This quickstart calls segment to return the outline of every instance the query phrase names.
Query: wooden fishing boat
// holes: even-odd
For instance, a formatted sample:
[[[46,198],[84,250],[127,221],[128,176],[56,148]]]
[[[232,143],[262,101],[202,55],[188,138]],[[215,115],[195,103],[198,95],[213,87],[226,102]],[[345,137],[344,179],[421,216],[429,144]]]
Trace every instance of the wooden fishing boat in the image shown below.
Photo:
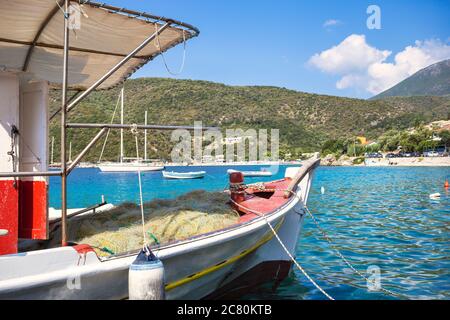
[[[89,1],[72,13],[81,12],[81,27],[71,39],[69,0],[21,0],[9,1],[0,0],[0,117],[1,126],[0,135],[0,219],[0,299],[124,299],[128,297],[128,271],[139,250],[99,257],[89,244],[71,243],[66,239],[70,215],[85,212],[67,212],[67,177],[93,146],[109,129],[160,130],[186,129],[193,130],[197,128],[153,125],[67,123],[67,114],[94,90],[111,88],[123,82],[137,69],[171,47],[197,36],[200,31],[186,23]],[[239,222],[228,228],[178,241],[155,245],[151,249],[163,261],[166,277],[165,291],[168,299],[222,298],[240,294],[248,289],[269,281],[278,283],[288,275],[301,227],[314,170],[320,162],[316,158],[299,167],[287,169],[284,179],[252,187],[247,185],[234,174],[230,175],[230,198],[235,209],[240,215]],[[20,249],[22,241],[36,241],[44,245],[52,232],[48,204],[48,176],[61,177],[61,216],[56,217],[61,229],[61,246],[54,248],[45,247],[39,250]],[[99,129],[98,133],[80,154],[68,165],[66,156],[67,128]],[[60,166],[58,170],[48,170],[48,118],[53,119],[57,113],[61,113]],[[49,87],[62,88],[61,110],[49,117]],[[81,91],[69,100],[68,89]],[[282,241],[288,252],[281,250],[278,241]],[[152,42],[159,37],[158,46]]]
[[[185,172],[163,171],[162,173],[164,178],[169,179],[199,179],[204,178],[205,174],[206,176],[206,171],[189,172]]]
[[[284,179],[263,184],[264,188],[259,185],[258,189],[246,188],[246,197],[239,199],[240,193],[230,196],[241,205],[237,208],[241,214],[240,223],[226,229],[184,240],[152,247],[153,252],[163,261],[166,275],[166,299],[190,299],[235,297],[247,292],[256,286],[272,281],[278,285],[288,274],[292,263],[286,252],[280,250],[280,245],[268,225],[270,223],[291,254],[295,255],[295,250],[305,213],[304,208],[314,170],[320,161],[313,159],[300,168],[289,168]],[[102,258],[98,257],[91,246],[84,244],[73,244],[72,246],[0,256],[0,299],[123,299],[128,297],[128,269],[139,251],[129,252]],[[285,191],[291,189],[293,194]]]
[[[269,177],[273,175],[273,173],[269,171],[265,170],[261,170],[259,171],[241,171],[245,178],[246,177]],[[229,175],[230,174],[234,172],[239,172],[239,171],[231,169],[230,169],[227,171]]]

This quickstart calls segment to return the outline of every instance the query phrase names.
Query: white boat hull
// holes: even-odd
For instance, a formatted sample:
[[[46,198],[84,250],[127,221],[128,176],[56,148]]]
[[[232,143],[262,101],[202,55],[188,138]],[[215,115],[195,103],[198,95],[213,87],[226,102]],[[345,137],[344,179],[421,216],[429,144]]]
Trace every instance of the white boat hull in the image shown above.
[[[234,172],[240,172],[242,173],[244,177],[269,177],[273,175],[272,172],[268,171],[241,171],[230,169],[227,171],[229,175],[230,174]]]
[[[282,249],[267,224],[264,218],[258,218],[225,230],[152,249],[165,265],[167,299],[193,299],[223,297],[230,293],[235,294],[242,290],[269,280],[282,281],[290,269],[291,260]],[[100,261],[93,251],[84,252],[71,247],[65,247],[5,256],[0,256],[0,299],[126,299],[128,295],[128,268],[135,258],[137,252]],[[307,173],[296,192],[299,197],[293,197],[283,206],[266,216],[268,220],[276,230],[291,254],[295,256],[295,249],[304,216],[304,204],[300,199],[307,199],[313,173]]]
[[[164,178],[169,179],[198,179],[203,178],[206,174],[206,172],[205,171],[197,172],[187,172],[183,173],[175,172],[171,172],[163,171],[162,173]]]
[[[164,166],[157,166],[142,164],[102,164],[104,165],[99,165],[98,168],[103,172],[135,172],[139,171],[143,172],[154,171],[159,171],[164,170]]]

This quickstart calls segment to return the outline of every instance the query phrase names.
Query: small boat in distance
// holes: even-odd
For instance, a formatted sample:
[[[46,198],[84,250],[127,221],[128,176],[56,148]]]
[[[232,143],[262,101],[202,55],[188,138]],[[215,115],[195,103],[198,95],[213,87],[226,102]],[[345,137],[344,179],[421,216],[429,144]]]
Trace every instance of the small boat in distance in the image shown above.
[[[206,172],[204,171],[192,172],[177,172],[171,171],[173,172],[163,171],[162,173],[164,178],[169,179],[198,179],[203,178],[206,174]]]
[[[246,177],[268,177],[273,175],[272,172],[271,172],[264,169],[260,171],[242,171],[243,176]],[[230,169],[226,172],[229,174],[236,172],[240,172],[238,170]]]

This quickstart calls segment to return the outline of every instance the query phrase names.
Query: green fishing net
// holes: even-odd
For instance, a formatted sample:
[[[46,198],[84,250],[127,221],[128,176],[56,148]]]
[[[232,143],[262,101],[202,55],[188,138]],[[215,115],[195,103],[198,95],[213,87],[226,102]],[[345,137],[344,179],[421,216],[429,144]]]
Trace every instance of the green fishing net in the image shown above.
[[[214,193],[203,191],[194,191],[172,200],[154,200],[144,205],[146,239],[148,244],[162,244],[178,240],[183,240],[198,235],[223,229],[238,223],[240,215],[228,205],[229,198],[227,194],[218,192]],[[100,256],[105,256],[115,253],[122,253],[142,248],[143,242],[142,224],[140,206],[129,203],[125,203],[111,210],[85,216],[80,216],[69,220],[68,227],[68,239],[73,242],[92,245]],[[52,240],[55,244],[59,242],[58,236],[61,232],[55,231]]]

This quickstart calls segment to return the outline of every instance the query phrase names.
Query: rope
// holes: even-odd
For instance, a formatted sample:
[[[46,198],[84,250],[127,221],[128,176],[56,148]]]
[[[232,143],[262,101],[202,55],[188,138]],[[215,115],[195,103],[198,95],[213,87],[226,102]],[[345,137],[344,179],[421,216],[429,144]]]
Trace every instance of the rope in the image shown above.
[[[334,298],[332,297],[314,281],[292,255],[284,244],[283,242],[278,235],[276,231],[268,220],[265,214],[262,213],[255,210],[252,210],[239,204],[231,199],[229,200],[236,205],[257,215],[264,218],[265,221],[280,244],[281,246],[289,257],[290,259],[303,274],[316,288],[330,300],[334,300]]]
[[[109,128],[106,135],[102,148],[101,153],[99,158],[99,162],[101,162],[106,145],[111,129],[112,128]],[[114,120],[118,106],[120,102],[120,94],[119,94],[114,111],[110,123],[111,125],[114,121]]]
[[[17,157],[16,153],[17,149],[17,136],[19,135],[19,131],[17,127],[15,125],[11,125],[11,133],[10,131],[11,139],[11,150],[7,152],[7,155],[11,156],[12,167],[12,171],[15,172],[17,171],[18,167]],[[17,189],[17,177],[14,177],[13,187]]]
[[[143,244],[143,250],[147,252],[149,252],[147,245],[146,231],[145,228],[145,219],[143,203],[142,185],[141,178],[141,173],[139,167],[137,169],[138,176],[139,192],[140,198],[140,202],[141,218],[142,224]],[[131,129],[131,133],[135,136],[136,148],[136,152],[138,156],[139,154],[138,141],[138,134],[137,125],[133,124]]]
[[[155,23],[156,40],[156,44],[157,48],[162,56],[163,62],[168,73],[174,76],[180,75],[183,71],[185,66],[186,54],[186,37],[185,32],[186,31],[182,30],[183,36],[183,54],[182,63],[178,72],[176,73],[172,72],[168,66],[165,56],[161,48],[160,40],[159,35],[158,29],[158,25],[159,24]]]
[[[340,251],[333,243],[332,239],[328,236],[324,229],[321,227],[319,223],[315,217],[311,212],[307,206],[305,206],[305,210],[312,219],[314,223],[319,230],[322,234],[322,235],[329,244],[332,249],[336,252],[337,256],[341,258],[344,262],[351,270],[357,274],[367,282],[371,281],[366,277],[366,276],[356,269]],[[380,287],[380,290],[387,294],[395,297],[404,298],[408,299],[405,295],[397,293],[394,292],[389,290],[382,287]]]
[[[16,172],[17,168],[16,164],[17,160],[16,151],[17,146],[16,139],[19,134],[19,132],[16,126],[15,125],[11,125],[10,136],[11,134],[11,140],[10,144],[11,150],[7,152],[7,155],[11,156],[12,164],[12,168],[13,172]]]
[[[312,219],[314,223],[319,230],[330,246],[336,253],[339,258],[341,258],[348,267],[367,282],[371,281],[353,266],[348,260],[333,243],[333,240],[329,237],[325,231],[320,225],[315,217],[306,205],[303,206],[305,210]],[[395,297],[408,299],[408,297],[402,294],[396,293],[380,286],[380,290],[387,294]],[[279,189],[269,189],[272,191],[278,191],[289,192],[300,200],[303,201],[300,196],[291,190]],[[262,186],[258,184],[254,186],[259,190],[261,190]],[[249,210],[248,208],[245,209]]]

